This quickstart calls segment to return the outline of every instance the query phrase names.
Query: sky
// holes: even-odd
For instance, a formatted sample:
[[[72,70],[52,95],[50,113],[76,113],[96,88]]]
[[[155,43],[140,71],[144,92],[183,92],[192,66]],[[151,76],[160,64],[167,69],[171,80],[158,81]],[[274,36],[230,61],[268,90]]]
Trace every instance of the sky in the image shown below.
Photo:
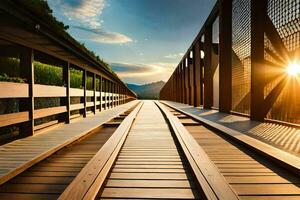
[[[214,5],[217,0],[47,0],[50,7],[53,11],[54,16],[60,21],[69,26],[68,32],[78,41],[85,44],[87,48],[91,49],[105,61],[109,63],[121,79],[127,83],[142,84],[160,81],[167,81],[170,76],[201,28]]]

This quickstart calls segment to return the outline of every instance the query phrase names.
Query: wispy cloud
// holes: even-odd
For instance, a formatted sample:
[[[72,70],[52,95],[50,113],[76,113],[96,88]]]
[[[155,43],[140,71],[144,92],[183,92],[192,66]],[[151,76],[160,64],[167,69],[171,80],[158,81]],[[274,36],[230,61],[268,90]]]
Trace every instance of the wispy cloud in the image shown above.
[[[75,0],[71,1],[61,0],[57,0],[60,4],[61,9],[63,13],[63,15],[64,15],[70,19],[68,20],[75,20],[79,21],[83,24],[88,26],[89,27],[93,28],[97,28],[101,27],[102,22],[99,17],[101,15],[106,4],[105,0]]]
[[[88,40],[100,43],[113,44],[121,44],[130,42],[134,41],[131,38],[121,33],[110,31],[105,30],[102,25],[103,21],[101,19],[101,15],[106,6],[106,0],[53,0],[55,6],[57,6],[64,17],[65,16],[69,20],[71,24],[76,24],[76,26],[70,26],[70,30],[75,29],[74,33],[80,36],[79,39],[84,41]]]
[[[81,35],[81,40],[88,40],[101,43],[116,44],[121,44],[125,43],[132,42],[132,39],[129,37],[125,35],[120,33],[112,32],[105,31],[101,29],[92,29],[79,26],[72,26],[71,28],[77,29],[78,30],[82,32],[80,35]]]
[[[113,69],[123,81],[130,83],[142,84],[152,82],[156,82],[154,81],[161,80],[166,81],[172,73],[174,69],[175,63],[168,63],[156,62],[158,63],[142,64],[118,63],[111,63],[111,65]]]
[[[164,57],[164,58],[173,59],[181,57],[185,54],[181,53],[176,53],[174,54],[169,54],[165,56]]]

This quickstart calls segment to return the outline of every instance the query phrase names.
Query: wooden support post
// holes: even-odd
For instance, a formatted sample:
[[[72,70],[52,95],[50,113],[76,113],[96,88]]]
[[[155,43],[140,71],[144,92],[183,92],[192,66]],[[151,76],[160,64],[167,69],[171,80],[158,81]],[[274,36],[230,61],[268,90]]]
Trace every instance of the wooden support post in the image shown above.
[[[84,101],[83,116],[85,119],[87,112],[87,94],[86,96],[87,90],[86,92],[87,88],[87,83],[86,85],[87,79],[87,72],[85,69],[83,72],[83,80],[84,94],[83,101]]]
[[[251,102],[250,115],[252,120],[263,121],[265,117],[264,110],[264,72],[265,68],[264,63],[264,30],[263,28],[266,20],[267,14],[267,0],[252,0],[251,3]]]
[[[190,104],[190,93],[189,78],[189,55],[186,55],[188,56],[184,59],[184,63],[185,79],[185,89],[186,93],[185,98],[186,96],[185,103],[186,104]]]
[[[108,81],[108,95],[109,93],[108,98],[108,109],[112,108],[111,107],[111,83],[112,82]]]
[[[104,105],[103,103],[104,107],[104,110],[106,110],[106,97],[107,85],[105,84],[107,84],[105,79],[103,79],[103,91],[104,97],[103,95],[104,99],[104,103],[103,101]]]
[[[97,108],[96,101],[97,103],[96,89],[96,75],[97,74],[93,73],[93,83],[94,97],[94,106],[93,111],[95,115],[96,113]]]
[[[118,105],[120,105],[120,85],[118,85]]]
[[[71,63],[67,62],[67,65],[63,67],[63,76],[64,84],[66,88],[66,95],[64,103],[65,106],[66,104],[67,110],[67,111],[65,115],[65,123],[70,123],[70,64]]]
[[[102,76],[100,76],[99,79],[99,86],[100,98],[99,96],[100,104],[99,110],[101,113],[102,109],[102,102],[103,102],[102,98],[102,94],[103,88],[102,90],[103,85],[102,80]]]
[[[201,52],[202,50],[204,54],[204,44],[201,40],[199,45],[200,47],[200,105],[204,106],[204,60],[205,54],[203,58],[203,54],[201,57]]]
[[[195,72],[194,59],[195,61],[194,52],[194,46],[190,52],[189,50],[189,60],[188,64],[189,68],[189,78],[190,94],[190,100],[189,105],[195,106],[195,82],[194,75],[195,77]]]
[[[184,65],[182,60],[181,64],[182,76],[182,84],[181,82],[182,86],[181,85],[182,88],[182,103],[185,103],[186,99],[185,83],[185,70]]]
[[[232,99],[232,76],[231,55],[232,49],[231,45],[232,41],[232,0],[221,0],[219,8],[219,60],[220,72],[219,70],[220,75],[219,80],[220,78],[219,85],[219,110],[222,112],[230,113],[231,109]]]
[[[25,137],[30,136],[34,134],[34,67],[33,63],[34,59],[34,53],[33,49],[25,49],[22,53],[20,64],[21,72],[21,77],[26,78],[28,85],[29,93],[29,97],[26,99],[20,101],[20,111],[28,111],[29,113],[29,121],[25,122],[20,125],[20,137]]]
[[[194,106],[196,107],[200,106],[201,102],[201,84],[200,80],[201,76],[201,66],[200,61],[201,57],[200,52],[200,43],[199,41],[195,44],[194,49],[194,59],[193,63],[194,67],[194,91],[195,95]]]
[[[205,86],[204,91],[204,108],[208,109],[212,109],[211,108],[213,104],[213,83],[212,64],[212,27],[213,26],[209,25],[205,27],[205,35],[204,50],[205,54],[204,61],[204,82]]]

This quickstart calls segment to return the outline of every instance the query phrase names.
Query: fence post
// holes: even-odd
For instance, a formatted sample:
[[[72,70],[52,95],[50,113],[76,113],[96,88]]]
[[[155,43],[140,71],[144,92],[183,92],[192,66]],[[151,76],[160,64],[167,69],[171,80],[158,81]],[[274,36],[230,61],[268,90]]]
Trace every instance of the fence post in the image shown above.
[[[204,103],[203,107],[207,109],[209,109],[212,107],[213,103],[213,85],[212,66],[212,27],[213,26],[209,25],[205,27],[205,33],[204,50],[205,54],[204,61],[204,86],[205,84],[204,91]]]
[[[65,104],[67,108],[67,112],[65,116],[65,123],[70,123],[70,64],[71,63],[67,62],[67,65],[63,67],[63,78],[66,89],[66,93]]]
[[[83,116],[85,119],[87,112],[87,97],[86,92],[87,86],[86,88],[87,84],[86,85],[87,79],[86,81],[87,77],[87,72],[84,68],[83,75],[83,80],[84,94],[84,98],[83,96],[84,100],[84,103]]]
[[[28,111],[29,113],[29,121],[25,122],[20,125],[20,137],[25,137],[30,136],[34,134],[34,67],[33,63],[34,59],[34,53],[33,49],[26,49],[22,52],[21,63],[20,61],[21,75],[22,77],[27,79],[28,84],[29,96],[27,99],[23,100],[20,101],[20,111]]]
[[[102,76],[100,76],[99,79],[99,86],[100,98],[99,96],[100,104],[99,110],[101,113],[102,109],[102,104],[103,100],[102,99],[102,84],[103,86],[102,81]]]
[[[267,0],[252,0],[251,3],[251,100],[250,115],[252,120],[264,121],[264,114],[264,56],[264,29],[263,29],[265,22],[267,14]]]
[[[232,46],[231,48],[232,38],[232,0],[221,0],[219,7],[219,66],[220,72],[219,70],[220,75],[219,88],[219,109],[220,111],[229,113],[231,111],[232,95],[232,75],[231,56]]]
[[[95,115],[96,113],[97,108],[96,101],[97,103],[96,89],[96,78],[97,78],[95,73],[93,73],[93,83],[94,97],[94,109],[93,110]]]

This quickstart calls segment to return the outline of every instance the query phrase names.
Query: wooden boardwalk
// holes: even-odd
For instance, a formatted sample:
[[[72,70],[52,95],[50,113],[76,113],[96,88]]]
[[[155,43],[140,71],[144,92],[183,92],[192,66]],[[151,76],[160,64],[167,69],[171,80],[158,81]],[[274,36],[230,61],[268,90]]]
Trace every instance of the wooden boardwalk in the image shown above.
[[[264,122],[265,123],[250,120],[250,118],[236,115],[232,115],[224,113],[219,112],[216,110],[210,110],[198,108],[184,104],[168,101],[162,101],[169,105],[182,111],[186,112],[203,119],[210,121],[239,132],[242,134],[252,137],[270,145],[280,149],[296,156],[300,157],[300,128],[285,125],[276,123]]]
[[[163,116],[156,105],[152,102],[146,101],[140,111],[131,129],[114,165],[111,170],[106,182],[97,198],[116,198],[129,199],[136,198],[140,199],[151,198],[164,199],[162,198],[173,199],[194,199],[200,196],[195,186],[187,163],[179,147],[175,142],[170,130]]]
[[[168,109],[173,112],[172,113],[178,117],[185,127],[198,143],[225,178],[240,199],[249,200],[295,200],[300,198],[300,178],[291,173],[260,156],[259,156],[247,148],[238,144],[231,140],[208,129],[202,124],[183,114],[178,112],[171,108]]]
[[[285,168],[263,156],[253,149],[222,133],[206,127],[203,122],[199,122],[188,115],[179,112],[156,101],[143,101],[138,104],[133,102],[122,108],[124,111],[108,121],[100,127],[45,159],[37,161],[35,165],[16,176],[0,186],[0,199],[33,200],[37,199],[50,200],[58,199],[63,200],[73,199],[77,200],[104,199],[176,199],[247,200],[295,200],[300,198],[300,179],[291,169]],[[7,159],[12,163],[19,162],[18,158]],[[32,149],[39,145],[35,144]]]
[[[0,146],[0,184],[6,181],[47,157],[58,150],[67,145],[73,142],[86,134],[92,130],[98,127],[113,118],[124,112],[139,102],[138,101],[135,101],[125,104],[119,106],[99,113],[93,116],[89,116],[84,119],[77,120],[69,124],[64,125],[43,133],[22,139],[15,141],[5,145]]]

